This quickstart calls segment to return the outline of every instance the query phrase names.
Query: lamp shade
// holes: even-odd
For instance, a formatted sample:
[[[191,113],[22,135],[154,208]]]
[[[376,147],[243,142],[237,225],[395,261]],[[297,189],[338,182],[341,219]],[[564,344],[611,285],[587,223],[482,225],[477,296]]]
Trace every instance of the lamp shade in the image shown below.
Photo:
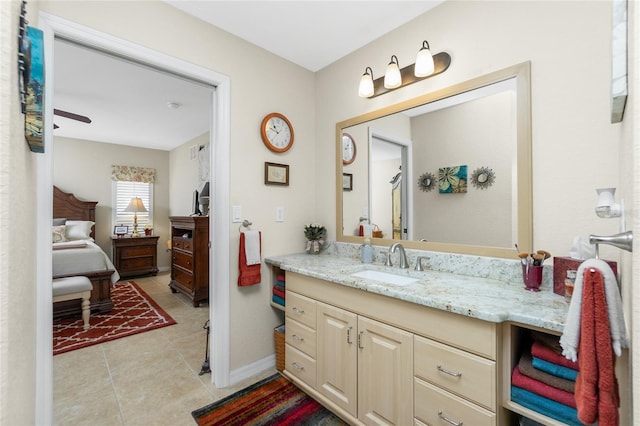
[[[132,198],[127,206],[123,211],[126,212],[131,212],[135,213],[140,212],[147,212],[147,210],[143,203],[142,199],[138,197],[133,197],[135,198]]]
[[[384,87],[388,89],[393,89],[401,86],[402,80],[400,71],[397,57],[394,55],[392,55],[391,60],[387,67],[384,78]]]
[[[374,93],[373,73],[371,68],[367,67],[364,73],[361,78],[359,88],[359,96],[367,98],[372,96]]]
[[[434,63],[433,57],[430,51],[428,42],[425,40],[422,47],[417,54],[414,69],[414,75],[417,77],[425,77],[432,74],[435,68]]]

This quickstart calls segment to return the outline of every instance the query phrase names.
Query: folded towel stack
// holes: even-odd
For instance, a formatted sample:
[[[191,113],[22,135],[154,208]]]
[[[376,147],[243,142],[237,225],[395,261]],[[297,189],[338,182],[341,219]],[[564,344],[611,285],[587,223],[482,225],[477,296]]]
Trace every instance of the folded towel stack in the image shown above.
[[[561,355],[557,337],[542,334],[532,333],[533,342],[524,352],[513,370],[511,380],[511,400],[525,407],[567,424],[578,426],[582,424],[577,417],[576,401],[574,393],[578,367],[577,363],[568,360]]]
[[[279,274],[276,278],[276,282],[272,290],[272,301],[275,303],[284,307],[285,305],[286,292],[285,289],[285,274]]]

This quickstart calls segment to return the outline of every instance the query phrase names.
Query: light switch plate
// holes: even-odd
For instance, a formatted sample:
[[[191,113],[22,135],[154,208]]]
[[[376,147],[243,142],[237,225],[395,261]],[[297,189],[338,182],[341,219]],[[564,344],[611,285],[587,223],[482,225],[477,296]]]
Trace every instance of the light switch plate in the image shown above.
[[[284,207],[277,207],[276,210],[276,222],[284,222]]]
[[[235,204],[232,208],[232,223],[238,223],[242,222],[242,215],[241,206]]]

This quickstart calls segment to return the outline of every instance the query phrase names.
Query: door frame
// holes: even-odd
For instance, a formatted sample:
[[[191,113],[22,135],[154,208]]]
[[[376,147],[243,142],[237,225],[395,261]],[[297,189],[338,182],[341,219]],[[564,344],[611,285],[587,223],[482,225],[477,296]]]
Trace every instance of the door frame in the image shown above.
[[[229,286],[221,283],[229,283],[229,259],[230,223],[229,217],[230,135],[230,77],[216,71],[208,69],[44,12],[39,12],[39,27],[43,30],[45,67],[45,123],[53,123],[53,85],[54,37],[60,37],[199,82],[215,87],[211,105],[212,117],[210,127],[211,164],[210,179],[215,194],[212,209],[217,214],[210,216],[210,238],[209,315],[211,326],[210,352],[212,359],[212,382],[220,388],[229,386],[230,377],[229,358],[230,349]],[[37,157],[37,223],[38,235],[36,255],[36,393],[35,398],[36,424],[52,424],[53,411],[52,301],[51,287],[52,273],[51,240],[50,231],[52,211],[53,162],[53,127],[44,127],[45,153]],[[215,282],[223,284],[214,286]]]

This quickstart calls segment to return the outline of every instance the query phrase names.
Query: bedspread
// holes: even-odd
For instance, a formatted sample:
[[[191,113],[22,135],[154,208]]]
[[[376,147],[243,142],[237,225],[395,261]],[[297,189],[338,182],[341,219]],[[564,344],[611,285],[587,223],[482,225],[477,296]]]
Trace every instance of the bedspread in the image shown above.
[[[86,247],[79,247],[78,241],[74,241],[58,243],[54,243],[53,256],[53,277],[59,276],[76,274],[81,275],[84,273],[115,270],[111,277],[111,283],[114,284],[118,281],[120,277],[113,264],[105,252],[96,244],[92,241],[88,240],[82,240],[86,243]]]

